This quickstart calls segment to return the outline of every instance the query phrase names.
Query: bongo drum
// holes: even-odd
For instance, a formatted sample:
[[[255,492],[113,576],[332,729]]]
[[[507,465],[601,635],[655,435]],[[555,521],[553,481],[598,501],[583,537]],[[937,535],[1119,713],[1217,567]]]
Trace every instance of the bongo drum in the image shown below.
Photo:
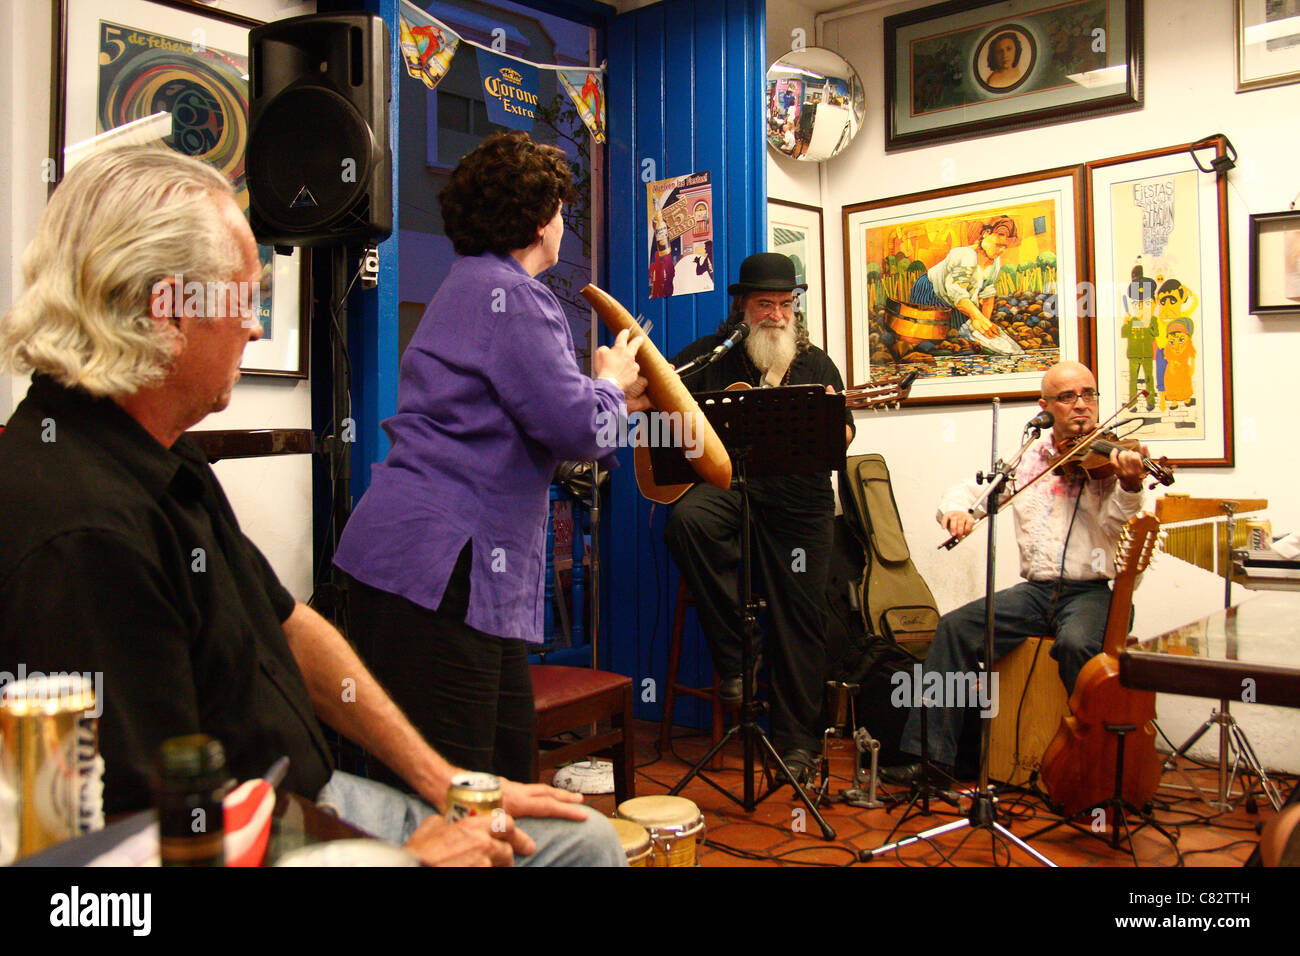
[[[652,849],[650,836],[644,827],[628,819],[611,818],[611,822],[626,854],[629,867],[648,867]]]
[[[702,839],[705,831],[705,820],[697,805],[688,799],[675,796],[657,795],[631,799],[619,804],[617,810],[619,817],[637,823],[648,832],[653,847],[647,865],[656,867],[671,866],[696,866],[696,841]]]

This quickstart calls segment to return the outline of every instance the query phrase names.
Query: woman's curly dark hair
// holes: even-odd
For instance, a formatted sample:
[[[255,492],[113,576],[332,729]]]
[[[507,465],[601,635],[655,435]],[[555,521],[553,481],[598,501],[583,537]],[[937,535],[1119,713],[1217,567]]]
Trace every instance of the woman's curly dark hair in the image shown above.
[[[522,130],[493,134],[459,162],[439,197],[445,230],[459,256],[474,256],[489,251],[504,254],[530,246],[537,238],[537,229],[551,221],[561,205],[572,193],[572,173],[562,150],[535,142]]]

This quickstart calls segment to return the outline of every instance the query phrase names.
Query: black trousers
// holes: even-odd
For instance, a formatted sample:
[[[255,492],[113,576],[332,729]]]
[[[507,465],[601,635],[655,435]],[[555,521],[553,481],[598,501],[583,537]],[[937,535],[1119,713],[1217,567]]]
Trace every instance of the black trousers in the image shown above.
[[[464,623],[469,598],[471,543],[462,551],[437,611],[431,611],[397,595],[377,589],[348,577],[348,633],[362,659],[421,734],[445,759],[467,770],[487,771],[518,781],[530,782],[535,715],[526,641],[483,634]],[[370,776],[402,787],[407,785],[384,767]]]
[[[825,592],[833,534],[833,513],[826,511],[797,512],[751,500],[751,537],[753,562],[761,572],[769,617],[767,658],[772,690],[771,719],[773,742],[780,751],[796,747],[819,751],[825,674]],[[740,607],[738,572],[740,558],[741,502],[739,492],[698,483],[675,505],[665,530],[668,546],[695,599],[697,612],[718,673],[725,679],[739,675],[742,667],[743,618]]]

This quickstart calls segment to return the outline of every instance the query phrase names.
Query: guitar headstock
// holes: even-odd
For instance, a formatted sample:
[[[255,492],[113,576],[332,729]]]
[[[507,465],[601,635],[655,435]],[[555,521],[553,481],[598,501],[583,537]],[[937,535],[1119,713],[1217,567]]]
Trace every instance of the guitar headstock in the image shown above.
[[[911,386],[918,376],[917,371],[909,371],[907,375],[849,387],[844,392],[847,407],[853,409],[867,409],[896,408],[909,397]]]
[[[1160,522],[1155,516],[1147,512],[1140,512],[1128,520],[1121,532],[1115,555],[1116,576],[1133,577],[1145,570],[1148,566],[1160,534]]]

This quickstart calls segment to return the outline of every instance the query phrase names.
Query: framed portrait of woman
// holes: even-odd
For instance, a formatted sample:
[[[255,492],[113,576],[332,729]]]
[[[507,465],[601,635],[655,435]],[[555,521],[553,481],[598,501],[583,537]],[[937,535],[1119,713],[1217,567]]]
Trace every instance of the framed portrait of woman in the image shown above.
[[[891,150],[1047,124],[1143,107],[1143,0],[953,0],[885,18],[885,60],[886,150]]]

